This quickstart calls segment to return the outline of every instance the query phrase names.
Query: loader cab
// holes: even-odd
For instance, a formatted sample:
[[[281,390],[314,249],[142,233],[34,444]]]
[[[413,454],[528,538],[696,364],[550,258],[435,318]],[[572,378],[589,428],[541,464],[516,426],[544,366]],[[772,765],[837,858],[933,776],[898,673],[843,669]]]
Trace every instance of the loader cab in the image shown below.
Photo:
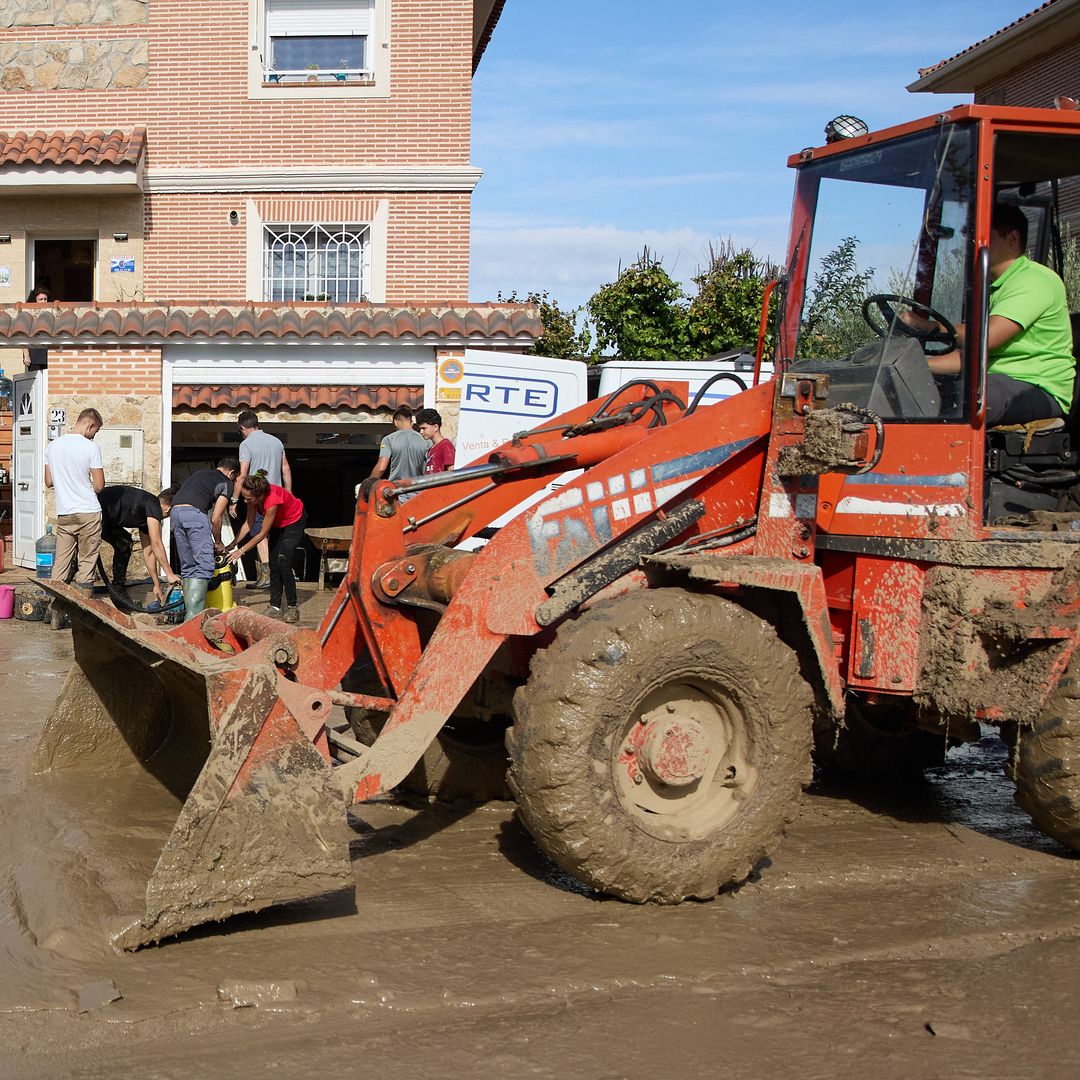
[[[823,484],[823,531],[880,536],[971,537],[1010,513],[1031,507],[1054,508],[1061,485],[1080,481],[1080,435],[1071,431],[1080,410],[1074,409],[1057,431],[1032,437],[985,430],[984,381],[989,360],[986,340],[991,278],[989,264],[990,220],[995,200],[1020,206],[1029,222],[1028,256],[1080,281],[1075,239],[1080,221],[1080,112],[963,106],[935,117],[802,152],[789,161],[798,171],[787,265],[787,287],[777,335],[778,363],[795,371],[826,372],[831,378],[830,401],[852,403],[873,411],[886,423],[886,449],[878,466],[864,477],[831,478]],[[932,371],[931,358],[945,355],[956,364],[956,326],[964,327],[956,373]]]

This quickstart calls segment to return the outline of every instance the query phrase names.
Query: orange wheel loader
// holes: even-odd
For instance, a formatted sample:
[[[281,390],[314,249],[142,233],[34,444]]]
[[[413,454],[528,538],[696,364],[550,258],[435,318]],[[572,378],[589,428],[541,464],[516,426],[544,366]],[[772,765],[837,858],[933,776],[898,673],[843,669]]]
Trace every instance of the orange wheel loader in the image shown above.
[[[406,781],[480,797],[510,791],[535,842],[556,864],[595,888],[633,902],[675,903],[742,882],[779,842],[817,760],[892,776],[942,760],[947,746],[997,724],[1009,742],[1018,798],[1044,832],[1080,851],[1080,694],[1075,654],[1080,626],[1080,534],[1058,507],[1080,478],[1079,410],[1025,430],[986,430],[991,211],[995,201],[1019,206],[1030,221],[1030,257],[1062,264],[1070,209],[1080,205],[1080,112],[966,106],[892,129],[840,139],[791,158],[797,183],[784,278],[773,302],[775,378],[707,408],[644,382],[583,406],[500,447],[485,463],[412,481],[367,481],[359,494],[348,572],[317,632],[246,611],[207,612],[173,629],[149,628],[56,582],[49,586],[73,617],[75,663],[36,752],[37,769],[145,769],[179,813],[148,876],[145,907],[115,940],[131,949],[214,919],[352,886],[345,811]],[[956,346],[958,323],[965,325],[959,374],[935,375],[927,358]],[[492,523],[566,473],[567,479],[493,533]],[[351,727],[331,721],[344,705]]]

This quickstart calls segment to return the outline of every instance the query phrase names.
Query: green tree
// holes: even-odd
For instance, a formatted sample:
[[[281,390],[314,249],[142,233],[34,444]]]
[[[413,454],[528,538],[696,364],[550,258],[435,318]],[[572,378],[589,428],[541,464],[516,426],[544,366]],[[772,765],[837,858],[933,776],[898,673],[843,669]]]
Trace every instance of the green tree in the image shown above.
[[[799,336],[798,356],[819,359],[835,359],[849,355],[874,336],[861,313],[862,303],[871,292],[875,271],[872,267],[860,272],[856,259],[857,238],[846,237],[822,259],[806,304]]]
[[[716,246],[710,245],[708,265],[694,278],[697,291],[689,306],[689,336],[692,355],[702,357],[737,348],[755,349],[759,330],[762,305],[767,284],[778,276],[779,268],[768,260],[758,259],[749,248],[737,249],[730,239]],[[771,335],[766,340],[766,354],[771,346]]]
[[[637,260],[619,273],[615,281],[604,285],[591,297],[586,306],[595,327],[598,352],[614,353],[625,359],[662,361],[691,358],[694,353],[689,341],[689,314],[682,289],[646,247]]]
[[[1066,287],[1068,306],[1070,311],[1080,310],[1080,245],[1069,224],[1067,222],[1061,230],[1062,262],[1062,276]]]
[[[498,301],[509,303],[527,303],[538,307],[544,332],[529,349],[525,350],[526,354],[572,359],[589,359],[592,345],[592,336],[582,306],[565,312],[546,290],[542,292],[530,292],[522,300],[515,291],[504,297],[502,293],[498,293]]]

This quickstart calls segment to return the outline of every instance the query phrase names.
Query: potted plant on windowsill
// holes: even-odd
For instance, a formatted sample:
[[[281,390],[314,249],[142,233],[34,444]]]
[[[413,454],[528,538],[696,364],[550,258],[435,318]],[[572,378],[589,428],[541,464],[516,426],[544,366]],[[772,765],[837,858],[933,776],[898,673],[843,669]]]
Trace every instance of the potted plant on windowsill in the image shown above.
[[[310,72],[316,72],[320,70],[320,66],[314,63],[309,63],[305,68]],[[307,82],[313,83],[318,81],[318,76],[314,74],[309,74],[307,77]]]

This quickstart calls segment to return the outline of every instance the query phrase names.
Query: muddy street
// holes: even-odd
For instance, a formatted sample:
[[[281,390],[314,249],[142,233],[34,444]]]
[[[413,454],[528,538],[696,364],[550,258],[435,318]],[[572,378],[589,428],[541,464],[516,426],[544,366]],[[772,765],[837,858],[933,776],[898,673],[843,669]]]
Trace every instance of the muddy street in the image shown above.
[[[733,895],[674,908],[637,907],[595,897],[539,857],[506,804],[425,808],[389,801],[365,805],[350,814],[355,892],[235,920],[128,956],[112,952],[107,935],[139,907],[139,876],[160,842],[162,808],[136,771],[87,777],[29,775],[28,760],[68,668],[71,637],[34,623],[4,622],[0,635],[0,1074],[13,1078],[138,1076],[147,1080],[377,1074],[386,1078],[528,1076],[591,1080],[664,1076],[932,1077],[1072,1077],[1080,1074],[1080,1039],[1068,1007],[1080,987],[1080,862],[1037,832],[1014,805],[995,738],[965,749],[904,794],[840,787],[815,788],[771,867]]]

